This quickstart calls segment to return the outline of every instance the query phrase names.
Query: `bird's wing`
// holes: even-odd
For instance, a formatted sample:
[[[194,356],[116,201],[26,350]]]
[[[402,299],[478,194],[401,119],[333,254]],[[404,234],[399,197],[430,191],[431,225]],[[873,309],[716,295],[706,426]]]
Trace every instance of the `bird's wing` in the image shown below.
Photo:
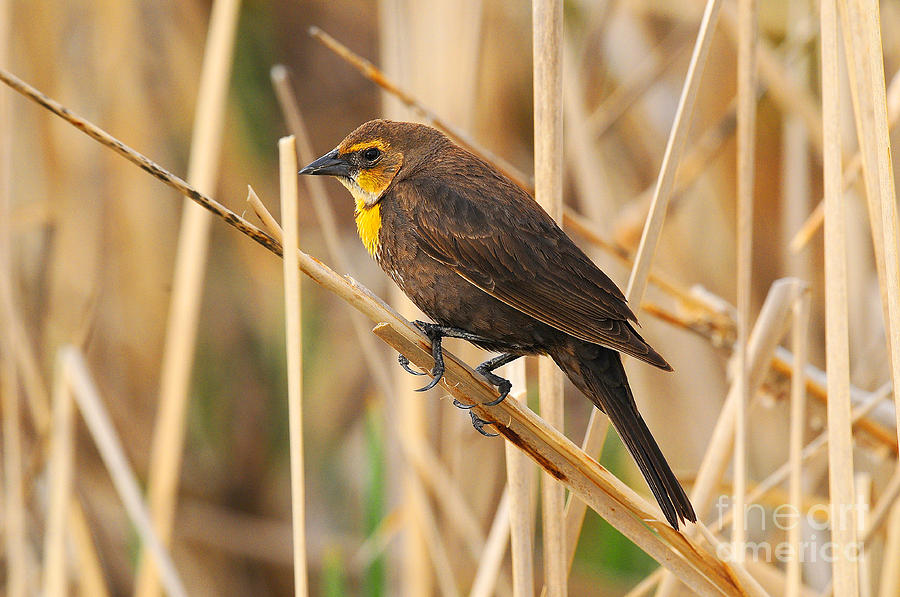
[[[498,299],[546,324],[582,340],[615,349],[665,369],[670,367],[640,336],[627,321],[636,320],[620,290],[562,231],[550,217],[525,192],[489,171],[480,176],[471,172],[456,178],[452,188],[436,176],[412,181],[411,190],[418,195],[411,204],[415,227],[421,249],[430,256],[446,264],[471,283]],[[483,188],[496,189],[495,197],[483,197]]]

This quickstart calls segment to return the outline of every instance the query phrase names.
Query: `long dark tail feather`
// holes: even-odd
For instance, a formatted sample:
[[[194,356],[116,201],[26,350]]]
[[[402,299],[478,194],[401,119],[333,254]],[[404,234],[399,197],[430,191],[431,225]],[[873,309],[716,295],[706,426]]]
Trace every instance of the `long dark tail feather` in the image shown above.
[[[696,522],[696,516],[688,497],[666,461],[655,440],[637,410],[618,352],[596,345],[574,340],[571,344],[552,355],[556,362],[576,386],[599,408],[607,414],[637,464],[670,525],[677,530],[681,521]]]

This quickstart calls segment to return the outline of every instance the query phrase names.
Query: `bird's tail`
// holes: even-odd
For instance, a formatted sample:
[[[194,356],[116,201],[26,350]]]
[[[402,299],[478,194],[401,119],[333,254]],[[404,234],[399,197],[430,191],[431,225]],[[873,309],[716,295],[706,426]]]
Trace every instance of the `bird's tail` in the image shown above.
[[[574,340],[569,344],[550,355],[574,384],[583,393],[602,411],[607,414],[641,471],[669,523],[677,530],[681,520],[696,522],[696,516],[688,498],[638,411],[618,352],[597,345]]]

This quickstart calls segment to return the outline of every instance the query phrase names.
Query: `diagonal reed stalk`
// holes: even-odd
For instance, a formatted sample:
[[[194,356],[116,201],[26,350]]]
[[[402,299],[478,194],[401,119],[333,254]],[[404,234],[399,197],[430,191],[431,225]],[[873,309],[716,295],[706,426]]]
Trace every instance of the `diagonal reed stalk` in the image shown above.
[[[186,597],[187,593],[169,553],[152,525],[148,508],[142,499],[137,479],[127,460],[124,450],[112,424],[81,353],[73,346],[63,346],[59,352],[59,360],[67,388],[78,407],[120,497],[141,541],[147,548],[159,571],[162,586],[169,597]]]

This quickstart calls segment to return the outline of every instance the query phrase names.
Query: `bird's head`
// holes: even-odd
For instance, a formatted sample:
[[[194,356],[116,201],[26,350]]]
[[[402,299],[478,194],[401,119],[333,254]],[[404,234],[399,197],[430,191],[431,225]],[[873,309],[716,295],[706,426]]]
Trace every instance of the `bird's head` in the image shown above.
[[[300,170],[300,174],[335,176],[353,195],[358,211],[366,210],[377,204],[393,181],[400,180],[417,165],[430,150],[446,141],[444,135],[432,128],[420,124],[382,120],[373,120],[365,123],[349,134],[337,147]]]

